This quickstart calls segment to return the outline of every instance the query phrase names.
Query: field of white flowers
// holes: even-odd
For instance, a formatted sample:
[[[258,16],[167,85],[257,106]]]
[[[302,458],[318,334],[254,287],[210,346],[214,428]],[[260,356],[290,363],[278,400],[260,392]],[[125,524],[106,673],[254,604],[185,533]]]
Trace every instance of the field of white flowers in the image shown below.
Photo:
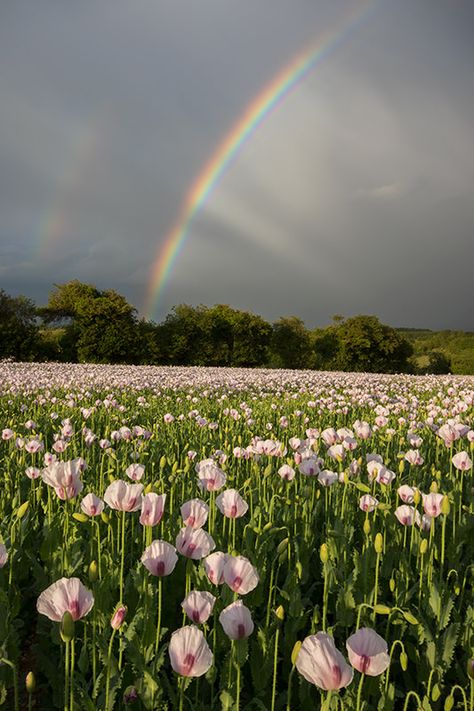
[[[200,709],[365,711],[474,709],[474,653],[473,378],[396,376],[296,371],[0,363],[0,702],[10,710]]]

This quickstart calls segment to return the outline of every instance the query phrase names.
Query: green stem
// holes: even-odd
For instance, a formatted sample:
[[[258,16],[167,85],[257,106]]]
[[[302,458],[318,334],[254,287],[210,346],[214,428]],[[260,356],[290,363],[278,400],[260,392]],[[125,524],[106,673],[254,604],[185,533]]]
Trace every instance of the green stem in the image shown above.
[[[109,644],[108,651],[108,658],[106,680],[105,708],[105,711],[110,711],[109,706],[110,677],[110,664],[112,652],[112,648],[114,637],[117,629],[113,629]]]
[[[275,707],[276,693],[277,671],[278,653],[278,647],[279,635],[280,629],[277,627],[275,635],[274,655],[273,666],[273,671],[272,694],[271,711],[274,711]]]
[[[124,573],[124,569],[125,547],[125,511],[122,511],[122,516],[121,539],[121,557],[120,580],[120,603],[124,602],[123,601]]]
[[[65,642],[65,678],[64,701],[64,711],[69,711],[69,660],[70,652],[69,648],[70,642]]]
[[[74,674],[75,652],[75,642],[74,637],[71,641],[70,658],[70,673],[69,677],[70,689],[70,711],[74,711]]]
[[[360,705],[362,688],[365,675],[364,673],[361,673],[357,694],[356,711],[360,711]]]
[[[161,627],[162,600],[162,578],[160,577],[158,581],[157,607],[157,626],[155,644],[155,655],[157,654],[159,646]]]

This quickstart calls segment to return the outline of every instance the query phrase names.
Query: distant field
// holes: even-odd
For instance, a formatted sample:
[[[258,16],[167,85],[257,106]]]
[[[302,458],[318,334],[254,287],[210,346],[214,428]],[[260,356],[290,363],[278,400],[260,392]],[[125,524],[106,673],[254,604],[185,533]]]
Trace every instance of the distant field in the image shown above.
[[[411,341],[414,347],[416,363],[421,368],[428,359],[428,355],[432,350],[440,351],[451,359],[453,374],[474,374],[474,332],[452,331],[434,331],[419,329],[398,329],[404,336]]]

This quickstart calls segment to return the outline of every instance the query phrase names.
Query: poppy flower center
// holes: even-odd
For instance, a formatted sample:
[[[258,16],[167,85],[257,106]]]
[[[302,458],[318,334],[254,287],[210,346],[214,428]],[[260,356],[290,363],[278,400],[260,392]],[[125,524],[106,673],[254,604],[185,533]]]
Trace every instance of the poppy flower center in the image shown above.
[[[187,547],[187,548],[186,554],[189,558],[195,550],[196,548],[196,544],[192,543]]]
[[[80,616],[79,602],[76,600],[72,600],[69,606],[69,611],[74,621],[78,620]]]
[[[165,565],[164,561],[158,561],[156,565],[156,575],[159,576],[163,576],[165,573]]]
[[[193,610],[192,614],[192,618],[194,622],[199,623],[200,621],[200,615],[198,610]]]
[[[341,681],[342,675],[342,673],[340,667],[336,665],[334,665],[332,669],[333,680],[336,687],[339,687]]]
[[[231,507],[229,516],[233,518],[235,518],[237,515],[237,507],[235,504]]]
[[[235,593],[239,589],[242,583],[242,579],[240,576],[236,576],[233,581],[232,588],[234,591]]]
[[[194,665],[195,660],[195,656],[192,654],[188,653],[185,657],[182,663],[182,673],[184,676],[188,676],[191,672]]]
[[[237,635],[238,639],[243,639],[245,636],[245,626],[242,624],[238,624]]]
[[[361,669],[360,671],[365,674],[367,671],[370,665],[370,657],[366,655],[361,655]]]

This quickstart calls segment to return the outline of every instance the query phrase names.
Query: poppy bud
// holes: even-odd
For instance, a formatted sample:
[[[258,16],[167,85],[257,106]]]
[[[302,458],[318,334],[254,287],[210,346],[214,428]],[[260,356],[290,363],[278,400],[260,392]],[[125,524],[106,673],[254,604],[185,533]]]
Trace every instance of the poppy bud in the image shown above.
[[[63,615],[60,625],[60,634],[63,642],[67,643],[71,641],[74,637],[74,621],[72,616],[70,612],[66,611]]]
[[[454,706],[454,699],[452,695],[449,695],[446,699],[444,705],[444,711],[452,711],[452,710]]]
[[[438,491],[438,485],[436,481],[432,481],[431,485],[430,486],[430,492],[433,493],[437,493]]]
[[[296,663],[296,661],[300,650],[302,645],[302,642],[298,640],[294,645],[291,655],[291,660],[293,667]]]
[[[404,473],[405,465],[405,460],[403,459],[401,459],[398,466],[398,470],[400,475],[401,475]]]
[[[448,515],[450,511],[450,503],[448,498],[449,497],[445,495],[442,502],[441,507],[441,513],[445,515]]]
[[[470,678],[474,680],[474,658],[470,658],[467,663],[467,673]]]
[[[111,621],[111,625],[114,630],[119,629],[122,625],[127,613],[127,607],[121,604],[119,604],[116,608],[112,617]]]
[[[423,555],[426,553],[428,546],[428,541],[427,539],[423,539],[421,542],[420,547],[420,554]]]
[[[90,563],[88,572],[89,580],[92,583],[96,582],[98,578],[98,566],[96,561],[95,560]]]
[[[160,460],[159,464],[159,468],[162,469],[166,466],[166,461],[167,461],[165,456],[163,455]]]
[[[421,497],[420,491],[417,489],[414,490],[413,498],[413,502],[416,507],[419,504]]]
[[[26,690],[28,694],[33,694],[36,688],[36,680],[33,672],[31,670],[27,675],[25,680],[25,684]]]
[[[150,483],[149,486],[148,484],[144,490],[144,493],[145,495],[151,492],[153,487],[153,484]]]
[[[327,563],[329,557],[327,544],[323,543],[320,548],[320,557],[321,561],[323,564]]]
[[[380,532],[376,534],[374,543],[374,547],[377,554],[381,554],[383,550],[383,538],[381,533]]]
[[[385,605],[381,604],[376,604],[373,609],[376,614],[384,615],[388,615],[392,612],[391,608]]]
[[[400,664],[403,671],[406,671],[408,667],[408,658],[405,652],[403,650],[400,655]]]
[[[284,551],[285,551],[288,546],[289,540],[290,539],[286,538],[282,540],[277,547],[277,553],[280,554]]]
[[[392,593],[394,592],[396,587],[396,583],[394,579],[395,578],[390,578],[389,583],[389,588]]]
[[[29,506],[29,501],[25,501],[17,510],[16,514],[19,519],[22,519],[25,515]]]
[[[73,514],[73,518],[78,521],[82,523],[83,523],[87,522],[89,517],[85,514],[81,512],[74,512]]]
[[[283,621],[285,616],[285,612],[283,607],[281,604],[275,611],[275,615],[279,621]]]
[[[102,520],[105,524],[108,524],[110,519],[109,515],[105,512],[103,510],[100,515]]]
[[[366,536],[368,536],[370,532],[370,523],[368,519],[369,518],[366,518],[363,525],[363,530]]]

